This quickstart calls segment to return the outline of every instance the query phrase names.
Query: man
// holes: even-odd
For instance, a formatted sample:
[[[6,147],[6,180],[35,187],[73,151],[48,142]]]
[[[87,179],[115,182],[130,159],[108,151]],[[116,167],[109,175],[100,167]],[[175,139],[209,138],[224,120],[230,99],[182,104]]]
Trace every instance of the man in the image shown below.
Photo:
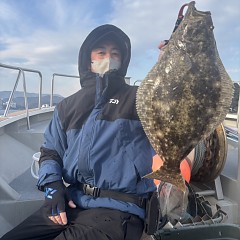
[[[62,101],[55,109],[53,118],[44,135],[45,141],[41,148],[38,188],[45,191],[45,203],[40,209],[11,231],[1,239],[82,239],[113,239],[140,239],[143,231],[143,220],[145,216],[145,204],[149,194],[156,190],[152,179],[141,178],[146,174],[152,171],[152,148],[144,132],[136,112],[135,102],[137,87],[127,85],[124,78],[126,74],[131,54],[131,47],[129,38],[123,31],[112,25],[103,25],[93,30],[82,44],[79,54],[79,71],[82,89]]]

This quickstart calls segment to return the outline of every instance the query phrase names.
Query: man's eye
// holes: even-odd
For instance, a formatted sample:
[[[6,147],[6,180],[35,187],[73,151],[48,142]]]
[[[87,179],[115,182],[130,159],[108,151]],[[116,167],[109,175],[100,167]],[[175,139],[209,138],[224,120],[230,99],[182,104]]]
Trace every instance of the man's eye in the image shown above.
[[[112,52],[112,55],[115,56],[120,56],[120,53],[118,52]]]

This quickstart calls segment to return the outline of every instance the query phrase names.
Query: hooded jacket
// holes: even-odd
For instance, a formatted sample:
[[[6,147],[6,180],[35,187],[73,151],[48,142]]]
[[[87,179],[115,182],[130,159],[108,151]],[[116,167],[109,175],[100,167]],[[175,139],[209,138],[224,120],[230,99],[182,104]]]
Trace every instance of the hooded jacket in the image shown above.
[[[136,111],[135,101],[136,97],[137,86],[131,86],[125,83],[125,77],[130,59],[131,48],[130,41],[126,34],[118,28],[112,25],[103,25],[93,30],[87,37],[80,48],[79,55],[79,70],[81,85],[82,88],[74,94],[66,98],[56,106],[52,119],[44,134],[44,142],[41,148],[40,167],[38,185],[40,190],[47,183],[63,179],[67,183],[74,186],[78,183],[85,183],[102,189],[134,194],[141,196],[147,196],[147,193],[155,191],[155,186],[152,179],[141,178],[146,174],[152,171],[152,148],[144,132]],[[122,59],[121,69],[117,70],[110,70],[101,77],[97,73],[93,73],[89,70],[90,62],[90,54],[94,45],[104,38],[109,38],[115,41],[121,49]],[[145,210],[132,203],[124,202],[109,198],[93,198],[92,196],[86,195],[79,189],[72,187],[71,194],[73,201],[79,206],[83,208],[106,207],[128,212],[135,214],[144,219]]]

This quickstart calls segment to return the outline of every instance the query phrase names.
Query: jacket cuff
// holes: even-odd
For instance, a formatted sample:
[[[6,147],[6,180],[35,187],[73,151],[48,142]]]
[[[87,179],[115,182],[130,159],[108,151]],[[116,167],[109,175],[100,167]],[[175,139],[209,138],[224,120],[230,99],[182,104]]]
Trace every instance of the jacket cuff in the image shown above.
[[[44,185],[48,183],[57,181],[62,180],[62,169],[58,163],[56,161],[52,160],[45,160],[44,163],[43,161],[39,170],[39,178],[37,184],[39,190],[44,191]]]

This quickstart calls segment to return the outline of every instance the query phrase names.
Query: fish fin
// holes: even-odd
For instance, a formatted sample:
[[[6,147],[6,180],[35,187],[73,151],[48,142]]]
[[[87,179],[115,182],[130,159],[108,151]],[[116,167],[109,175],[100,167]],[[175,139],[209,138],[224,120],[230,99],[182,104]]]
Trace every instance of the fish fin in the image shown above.
[[[174,185],[178,188],[185,193],[186,192],[186,188],[185,181],[183,177],[179,171],[179,173],[173,172],[169,174],[169,173],[170,172],[165,170],[161,168],[148,174],[142,177],[144,178],[148,178],[160,180],[164,182],[167,182]]]

